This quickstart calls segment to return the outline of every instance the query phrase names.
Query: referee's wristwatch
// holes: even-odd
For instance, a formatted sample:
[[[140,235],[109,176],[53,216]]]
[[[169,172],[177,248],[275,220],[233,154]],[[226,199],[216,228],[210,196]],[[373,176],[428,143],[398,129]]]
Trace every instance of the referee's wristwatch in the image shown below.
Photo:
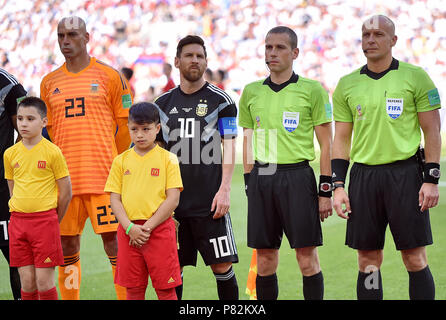
[[[433,177],[434,178],[439,179],[441,175],[441,173],[440,169],[437,168],[433,168],[429,170],[429,175]]]
[[[338,188],[345,188],[345,184],[342,182],[337,182],[333,183],[333,191],[337,189]]]
[[[437,163],[427,163],[424,165],[424,169],[423,182],[425,183],[429,183],[438,184],[441,174],[440,169],[440,165]]]

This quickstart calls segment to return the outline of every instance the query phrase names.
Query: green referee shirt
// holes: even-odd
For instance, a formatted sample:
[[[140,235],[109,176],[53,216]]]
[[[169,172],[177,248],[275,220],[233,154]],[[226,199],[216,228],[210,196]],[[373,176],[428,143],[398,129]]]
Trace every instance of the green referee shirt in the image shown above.
[[[421,141],[421,132],[417,113],[433,110],[440,108],[440,99],[438,91],[431,79],[422,68],[393,59],[389,69],[379,74],[371,72],[366,65],[341,78],[333,94],[333,106],[334,120],[341,122],[353,122],[353,139],[350,157],[353,162],[375,165],[384,164],[406,159],[414,155]]]
[[[261,80],[248,84],[244,89],[239,104],[239,127],[254,129],[253,140],[254,159],[262,162],[284,164],[295,163],[307,160],[311,161],[315,159],[314,144],[314,127],[332,121],[332,111],[327,92],[323,88],[319,82],[301,77],[293,73],[292,78],[283,84],[279,85],[272,83],[270,77],[265,80]]]

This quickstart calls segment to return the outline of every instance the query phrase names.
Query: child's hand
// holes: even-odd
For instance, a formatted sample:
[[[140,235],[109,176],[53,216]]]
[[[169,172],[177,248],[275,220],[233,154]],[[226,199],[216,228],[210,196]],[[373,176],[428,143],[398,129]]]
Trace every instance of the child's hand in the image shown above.
[[[130,242],[128,243],[132,246],[140,248],[143,245],[147,242],[150,236],[150,229],[144,227],[140,225],[133,225],[129,232]]]

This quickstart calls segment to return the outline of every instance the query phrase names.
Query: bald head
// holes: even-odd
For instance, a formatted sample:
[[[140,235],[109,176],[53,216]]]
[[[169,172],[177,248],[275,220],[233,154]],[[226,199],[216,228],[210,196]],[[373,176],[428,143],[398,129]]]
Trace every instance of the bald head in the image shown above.
[[[365,21],[362,26],[362,30],[379,29],[385,31],[389,36],[393,37],[395,34],[395,26],[392,20],[386,16],[382,15],[375,15]]]
[[[75,16],[70,16],[72,17],[65,17],[61,19],[58,25],[58,30],[61,29],[77,31],[84,34],[87,33],[85,21],[79,17]]]
[[[380,72],[388,67],[392,60],[392,49],[396,44],[398,38],[395,34],[395,25],[389,18],[383,15],[375,15],[365,21],[362,26],[362,49],[367,59],[367,64],[370,70],[375,72]],[[378,65],[374,70],[372,70],[373,64]],[[382,70],[380,71],[374,71],[375,70]]]
[[[60,21],[57,28],[58,42],[62,53],[65,57],[68,60],[81,57],[80,61],[89,61],[89,58],[86,45],[89,41],[89,34],[86,30],[86,25],[84,20],[78,17],[74,16],[70,17],[66,17],[61,20]]]

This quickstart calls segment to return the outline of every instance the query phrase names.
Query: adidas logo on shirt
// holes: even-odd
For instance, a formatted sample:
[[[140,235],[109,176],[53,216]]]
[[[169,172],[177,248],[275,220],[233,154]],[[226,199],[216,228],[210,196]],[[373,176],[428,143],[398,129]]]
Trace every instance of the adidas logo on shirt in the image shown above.
[[[169,113],[170,114],[178,114],[178,111],[176,107],[175,107],[172,109],[171,110]]]
[[[14,165],[14,168],[19,168],[20,166],[18,162]]]
[[[50,263],[53,261],[49,258],[51,257],[47,257],[44,262],[45,263]]]
[[[53,94],[59,94],[60,92],[59,88],[56,88],[53,92]]]
[[[168,283],[172,283],[176,281],[171,277],[170,278],[168,281]]]
[[[127,169],[124,173],[124,175],[130,175],[131,173],[129,169]]]

